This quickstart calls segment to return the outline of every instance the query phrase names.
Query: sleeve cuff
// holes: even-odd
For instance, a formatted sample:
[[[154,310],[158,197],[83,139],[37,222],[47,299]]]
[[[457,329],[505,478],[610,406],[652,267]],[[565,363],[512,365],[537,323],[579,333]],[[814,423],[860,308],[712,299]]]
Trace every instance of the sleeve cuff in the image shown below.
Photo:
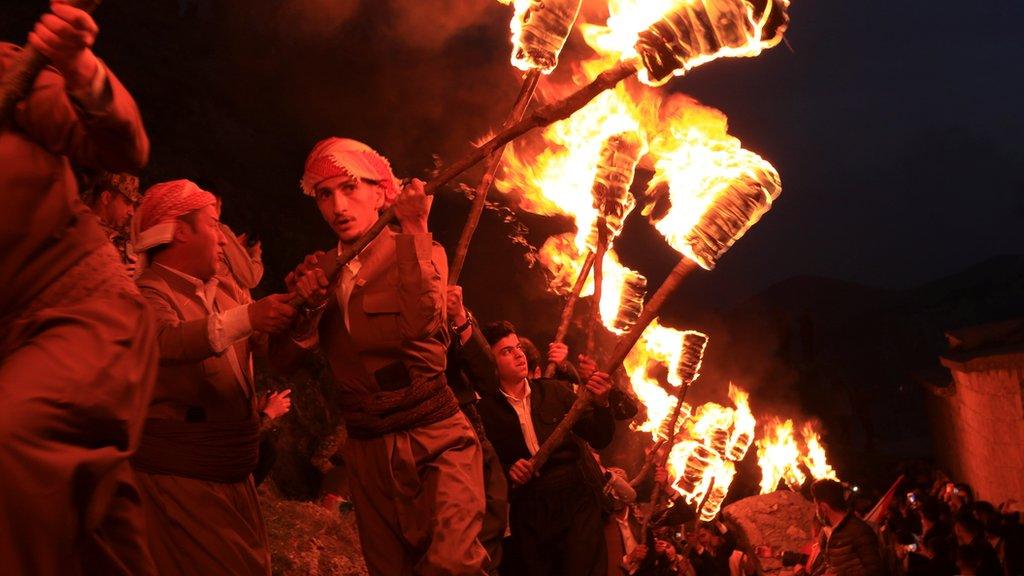
[[[221,313],[211,315],[208,328],[211,347],[215,353],[219,354],[235,343],[250,336],[253,332],[248,312],[248,305],[237,307]]]

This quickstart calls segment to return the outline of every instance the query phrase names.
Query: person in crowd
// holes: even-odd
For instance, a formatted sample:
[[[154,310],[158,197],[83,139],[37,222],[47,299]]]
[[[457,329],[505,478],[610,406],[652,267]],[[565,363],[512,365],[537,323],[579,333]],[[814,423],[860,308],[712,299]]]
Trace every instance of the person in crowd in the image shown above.
[[[1024,574],[1024,534],[1015,515],[1005,515],[988,501],[976,501],[972,508],[974,515],[983,526],[986,540],[996,553],[999,562],[1003,569],[1004,574],[1008,575]]]
[[[1002,572],[996,552],[989,543],[985,536],[984,527],[968,508],[961,508],[960,512],[955,515],[953,530],[957,542],[961,547],[969,546],[973,549],[973,553],[977,555],[977,564],[976,568],[978,576],[1001,576]]]
[[[726,525],[716,519],[709,523],[702,523],[697,527],[693,544],[690,551],[689,561],[693,566],[697,576],[730,576],[730,560],[737,546],[736,536],[728,529]]]
[[[491,323],[483,329],[498,367],[500,391],[481,398],[478,408],[487,433],[513,486],[510,496],[510,530],[526,575],[602,575],[607,570],[599,494],[586,488],[581,459],[590,457],[582,443],[586,441],[595,449],[603,448],[611,441],[614,425],[606,400],[611,385],[607,374],[595,370],[585,384],[595,400],[594,408],[581,419],[540,470],[534,470],[530,461],[573,404],[575,396],[567,382],[538,378],[531,379],[526,357],[515,329],[508,321]]]
[[[981,571],[982,559],[982,554],[975,546],[968,544],[964,545],[959,545],[956,552],[956,564],[959,576],[980,576],[983,572]]]
[[[288,369],[306,352],[318,346],[326,357],[341,398],[339,407],[348,432],[344,453],[363,551],[370,575],[427,574],[479,574],[488,557],[479,539],[485,508],[482,447],[444,376],[449,338],[446,310],[447,261],[443,248],[433,242],[427,224],[431,203],[418,179],[401,189],[386,159],[368,146],[350,139],[330,138],[317,143],[307,160],[301,186],[305,194],[314,198],[320,213],[338,236],[338,252],[351,246],[372,226],[385,206],[394,205],[399,230],[385,229],[342,269],[340,281],[332,287],[318,263],[322,254],[312,254],[286,278],[286,284],[307,302],[289,337],[272,340],[272,359],[279,368]]]
[[[238,235],[225,223],[218,221],[224,240],[221,263],[221,267],[218,271],[219,280],[226,288],[234,292],[233,296],[240,302],[247,303],[252,302],[251,291],[257,287],[261,281],[264,273],[261,242],[257,241],[250,243],[246,233]],[[217,213],[221,214],[224,206],[220,196],[215,195]]]
[[[136,261],[134,250],[130,244],[130,224],[135,207],[141,198],[138,177],[128,173],[117,173],[100,170],[90,180],[90,188],[82,192],[83,199],[97,217],[109,240],[115,248],[130,275],[134,278]]]
[[[448,350],[447,380],[459,402],[460,408],[472,425],[481,443],[484,456],[484,488],[486,504],[482,527],[479,538],[490,557],[484,568],[488,574],[497,574],[503,555],[502,544],[508,524],[508,485],[500,460],[493,446],[488,439],[476,406],[481,394],[495,394],[499,388],[497,370],[491,350],[475,318],[464,306],[462,287],[457,286],[447,286],[447,298],[446,307],[451,338],[451,344]]]
[[[290,397],[291,389],[285,389],[276,391],[265,391],[258,393],[257,406],[260,423],[260,438],[258,459],[257,464],[253,471],[253,478],[256,486],[260,486],[270,473],[277,459],[277,454],[274,437],[280,418],[290,411],[292,401]]]
[[[951,575],[956,571],[953,557],[952,534],[951,528],[944,522],[942,513],[943,503],[930,496],[922,496],[922,503],[914,510],[920,519],[921,533],[913,542],[903,546],[901,550],[906,552],[903,569],[908,574],[943,576]]]
[[[850,511],[846,504],[843,485],[838,480],[822,479],[814,482],[811,487],[811,491],[818,518],[828,530],[822,533],[820,547],[825,569],[843,576],[879,576],[885,573],[884,565],[881,558],[878,539],[869,525]]]
[[[157,316],[161,364],[140,447],[132,459],[146,517],[146,534],[159,574],[270,574],[267,540],[252,474],[257,462],[260,422],[251,359],[254,335],[286,330],[295,315],[286,294],[273,294],[251,304],[242,304],[221,288],[216,276],[224,242],[213,195],[185,179],[156,184],[146,192],[133,221],[133,242],[140,254],[138,286]]]
[[[0,373],[0,468],[4,486],[0,493],[0,568],[6,574],[151,574],[155,571],[145,543],[137,490],[127,461],[138,444],[156,373],[157,355],[153,318],[99,222],[81,200],[71,165],[116,172],[141,170],[148,160],[149,142],[135,102],[116,76],[91,50],[99,29],[89,14],[62,0],[55,0],[28,35],[28,44],[49,61],[8,118],[0,119],[0,190],[4,200],[0,218]],[[15,45],[0,42],[0,76],[10,76],[25,53]]]

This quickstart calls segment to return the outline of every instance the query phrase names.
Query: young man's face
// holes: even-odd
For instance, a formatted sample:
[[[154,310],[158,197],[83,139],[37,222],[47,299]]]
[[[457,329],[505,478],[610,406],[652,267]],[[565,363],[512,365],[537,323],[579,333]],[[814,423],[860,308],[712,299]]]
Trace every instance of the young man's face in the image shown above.
[[[189,268],[186,272],[205,282],[210,279],[216,274],[218,264],[221,259],[224,245],[226,241],[220,229],[216,208],[212,204],[198,210],[192,226],[187,220],[179,223],[176,239],[181,245],[186,255]]]
[[[528,365],[526,356],[519,342],[517,334],[511,334],[494,343],[491,347],[496,363],[500,380],[505,383],[513,383],[528,377]]]
[[[383,189],[380,185],[344,175],[325,179],[317,185],[315,190],[317,205],[324,219],[332,228],[342,243],[351,243],[358,239],[378,218],[378,212],[383,205],[384,197]]]

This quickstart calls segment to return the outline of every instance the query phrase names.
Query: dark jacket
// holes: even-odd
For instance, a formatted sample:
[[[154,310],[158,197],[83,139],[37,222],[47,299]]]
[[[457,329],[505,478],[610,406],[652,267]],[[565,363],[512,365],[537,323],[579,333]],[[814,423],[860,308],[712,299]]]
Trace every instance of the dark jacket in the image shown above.
[[[481,392],[482,397],[477,406],[488,438],[494,446],[506,472],[517,460],[530,458],[516,412],[500,390],[492,392]],[[610,444],[614,430],[614,422],[609,408],[596,406],[581,418],[573,428],[573,435],[569,435],[563,443],[554,450],[551,456],[540,472],[540,479],[570,469],[576,470],[581,453],[579,441],[574,435],[584,440],[597,450]],[[539,444],[543,444],[574,403],[576,396],[565,382],[548,379],[531,379],[529,383],[531,388],[531,408],[532,420]]]
[[[848,513],[834,528],[830,538],[823,533],[821,537],[821,547],[825,570],[830,570],[838,576],[881,576],[885,574],[878,538],[870,526],[852,513]]]
[[[448,352],[446,374],[447,382],[462,407],[476,403],[478,395],[497,394],[500,389],[496,365],[489,345],[483,336],[475,320],[472,320],[472,333],[464,345],[458,335],[452,335]]]

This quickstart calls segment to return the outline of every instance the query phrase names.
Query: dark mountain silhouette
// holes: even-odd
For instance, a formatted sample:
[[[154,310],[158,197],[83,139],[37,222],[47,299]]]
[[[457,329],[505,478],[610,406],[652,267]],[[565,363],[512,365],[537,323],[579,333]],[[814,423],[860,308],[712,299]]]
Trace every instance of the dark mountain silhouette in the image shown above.
[[[868,474],[874,466],[890,459],[930,456],[929,425],[924,403],[927,385],[942,384],[951,378],[938,362],[946,348],[945,331],[1024,315],[1024,255],[1007,255],[989,259],[960,272],[906,290],[884,290],[828,278],[804,276],[781,281],[721,314],[721,324],[711,341],[720,349],[708,355],[705,376],[712,382],[732,381],[752,389],[755,414],[820,418],[827,431],[825,440],[838,462],[852,474]]]

